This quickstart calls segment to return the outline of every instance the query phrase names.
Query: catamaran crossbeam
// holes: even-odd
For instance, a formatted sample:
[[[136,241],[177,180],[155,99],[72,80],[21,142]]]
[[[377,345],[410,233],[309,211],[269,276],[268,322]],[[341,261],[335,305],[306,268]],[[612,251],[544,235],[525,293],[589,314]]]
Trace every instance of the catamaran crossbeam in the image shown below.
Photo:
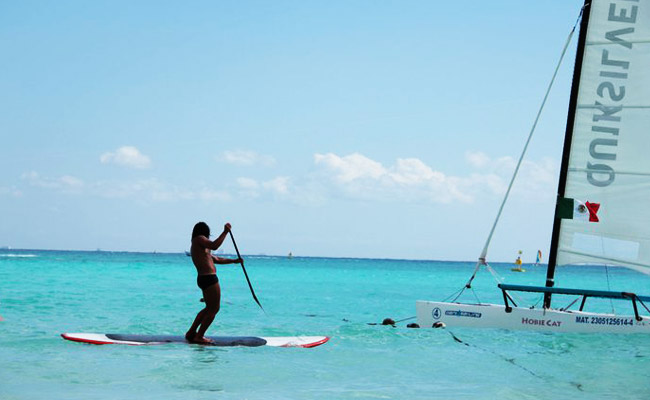
[[[631,300],[636,321],[643,321],[638,311],[637,300],[648,310],[643,301],[650,301],[650,297],[646,296],[638,296],[634,293],[626,292],[587,290],[563,288],[543,287],[503,284],[497,286],[502,289],[505,305],[505,312],[508,313],[512,312],[512,307],[509,306],[508,298],[516,307],[517,305],[507,293],[508,290],[524,292],[545,293],[583,296],[579,311],[583,311],[586,300],[589,297]]]

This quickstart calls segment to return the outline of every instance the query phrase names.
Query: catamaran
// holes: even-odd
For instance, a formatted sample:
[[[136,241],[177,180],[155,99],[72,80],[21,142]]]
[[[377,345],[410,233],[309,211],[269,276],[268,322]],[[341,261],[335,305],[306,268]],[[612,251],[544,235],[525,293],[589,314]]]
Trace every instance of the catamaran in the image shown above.
[[[503,304],[469,304],[456,302],[463,290],[471,287],[473,279],[482,267],[494,273],[487,261],[488,247],[545,102],[545,97],[507,190],[491,231],[471,277],[452,302],[416,301],[417,321],[421,327],[455,326],[518,329],[563,332],[650,333],[650,311],[644,302],[650,302],[650,296],[642,296],[635,293],[558,287],[554,286],[556,266],[582,265],[626,267],[650,275],[650,208],[642,205],[650,196],[650,52],[650,0],[586,0],[579,19],[580,27],[559,180],[558,193],[545,286],[528,286],[498,283],[498,288],[503,294]],[[587,312],[584,305],[589,297],[627,301],[626,314]],[[532,292],[544,297],[540,308],[517,304],[513,298],[517,292]],[[573,303],[563,308],[553,308],[553,295],[573,296],[580,306],[572,311]],[[564,48],[563,56],[576,28],[576,23]],[[558,63],[546,97],[560,68]]]

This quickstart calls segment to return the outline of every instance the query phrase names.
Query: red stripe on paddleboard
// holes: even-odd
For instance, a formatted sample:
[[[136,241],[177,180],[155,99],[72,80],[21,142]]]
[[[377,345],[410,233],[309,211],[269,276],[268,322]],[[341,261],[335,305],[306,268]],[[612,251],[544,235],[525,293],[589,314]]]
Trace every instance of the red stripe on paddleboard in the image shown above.
[[[66,334],[61,334],[62,337],[67,340],[77,342],[91,344],[99,345],[110,344],[124,344],[132,346],[136,346],[145,345],[149,343],[129,343],[122,341],[105,341],[95,340],[70,336]]]
[[[329,337],[325,337],[325,338],[319,341],[311,343],[300,345],[296,347],[306,348],[310,348],[318,346],[323,344],[329,341],[330,338]],[[282,346],[285,347],[292,347],[290,346]]]
[[[69,336],[65,334],[61,334],[61,335],[64,339],[76,342],[86,343],[99,345],[106,344],[114,344],[114,342],[102,341],[98,341],[94,340],[84,339],[72,336]]]

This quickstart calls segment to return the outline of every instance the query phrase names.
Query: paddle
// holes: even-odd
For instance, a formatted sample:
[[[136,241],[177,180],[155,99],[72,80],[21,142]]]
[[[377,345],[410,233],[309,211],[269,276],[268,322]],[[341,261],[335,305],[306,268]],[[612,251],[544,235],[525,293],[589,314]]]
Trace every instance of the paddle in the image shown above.
[[[237,256],[240,261],[241,266],[246,278],[249,287],[252,295],[255,301],[262,310],[266,315],[265,311],[258,300],[251,283],[244,266],[244,263],[239,251],[233,235],[231,230],[229,230],[230,236],[237,254]]]

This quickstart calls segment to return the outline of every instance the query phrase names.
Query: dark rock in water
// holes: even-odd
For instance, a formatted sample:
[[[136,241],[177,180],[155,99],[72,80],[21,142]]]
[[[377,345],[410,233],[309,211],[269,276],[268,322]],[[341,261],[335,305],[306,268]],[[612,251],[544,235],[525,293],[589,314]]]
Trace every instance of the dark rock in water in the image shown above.
[[[382,325],[395,325],[395,321],[393,319],[389,318],[385,318],[382,322]]]
[[[407,328],[420,328],[419,324],[415,323],[411,323],[407,325]]]

